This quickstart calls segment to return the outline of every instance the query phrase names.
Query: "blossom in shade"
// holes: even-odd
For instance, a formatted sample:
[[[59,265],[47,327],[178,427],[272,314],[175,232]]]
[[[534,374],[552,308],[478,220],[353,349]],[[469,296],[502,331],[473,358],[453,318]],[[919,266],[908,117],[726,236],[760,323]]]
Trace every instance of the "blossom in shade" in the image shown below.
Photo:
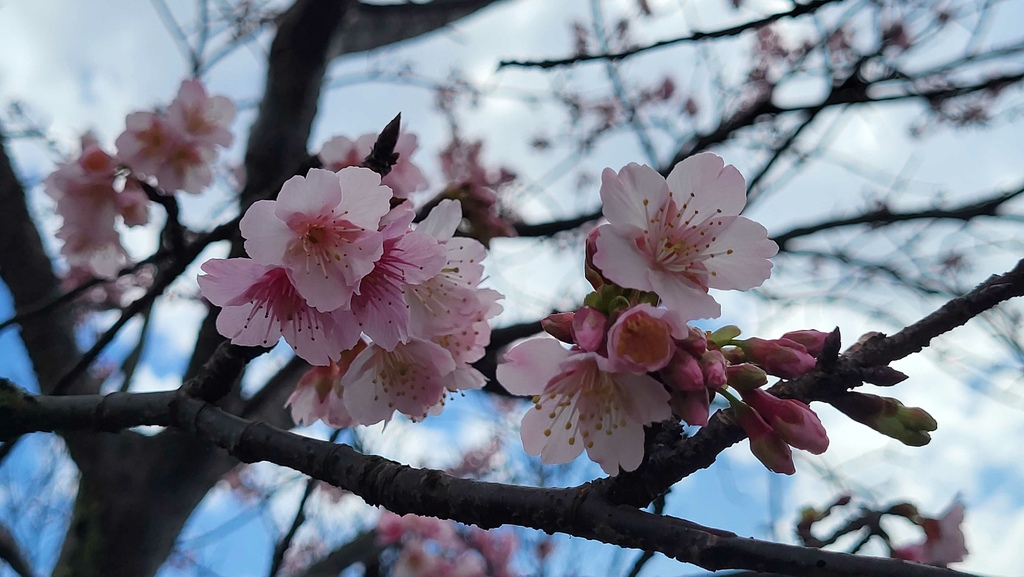
[[[406,301],[405,293],[408,287],[424,283],[438,274],[446,262],[445,249],[431,236],[423,232],[408,230],[415,214],[406,202],[387,213],[381,221],[382,229],[383,251],[370,272],[359,282],[358,293],[352,296],[349,324],[356,325],[379,346],[388,350],[409,339],[410,308]]]
[[[371,424],[390,420],[396,410],[413,418],[423,418],[442,398],[446,391],[445,378],[456,369],[456,364],[451,355],[446,349],[432,342],[414,338],[405,343],[400,343],[392,350],[387,350],[376,344],[371,344],[356,357],[348,371],[342,379],[343,400],[351,415],[359,424]]]
[[[572,314],[571,331],[573,342],[585,351],[594,352],[598,351],[604,343],[608,329],[608,318],[594,307],[584,306]],[[623,349],[629,349],[629,343],[619,342]]]
[[[222,96],[209,97],[200,81],[189,78],[183,82],[176,97],[168,107],[166,113],[144,112],[132,112],[126,119],[126,129],[116,140],[118,156],[138,176],[154,177],[161,188],[169,192],[180,190],[191,193],[199,193],[213,182],[211,163],[216,159],[218,146],[229,146],[233,140],[229,127],[234,118],[235,108],[230,100]]]
[[[521,434],[525,449],[530,454],[540,456],[544,463],[566,463],[577,458],[585,448],[590,459],[598,463],[607,474],[614,475],[621,469],[632,472],[641,464],[644,452],[644,426],[670,417],[669,396],[662,384],[647,375],[612,371],[607,359],[595,353],[566,349],[553,338],[536,338],[521,342],[508,352],[496,372],[502,385],[513,394],[533,396],[534,404],[522,421]]]
[[[356,356],[366,348],[367,342],[359,340],[354,348],[341,352],[339,361],[331,361],[327,366],[313,366],[301,377],[295,389],[284,405],[290,409],[293,422],[308,426],[320,419],[333,428],[343,428],[352,426],[354,422],[343,403],[341,380]]]
[[[390,190],[380,185],[380,177],[369,169],[347,168],[338,173],[320,169],[311,169],[306,177],[294,176],[285,182],[276,201],[258,201],[251,206],[240,221],[240,230],[245,239],[245,249],[254,260],[264,264],[281,266],[289,270],[297,288],[310,305],[321,311],[330,311],[348,306],[362,279],[374,269],[374,263],[383,255],[383,237],[378,230],[380,220],[389,210]],[[351,346],[359,335],[357,331],[349,336],[343,349]]]
[[[131,205],[140,199],[131,192],[119,194],[115,188],[117,161],[101,148],[95,138],[87,134],[82,138],[82,153],[76,160],[63,164],[45,180],[44,189],[56,202],[56,212],[63,217],[63,223],[56,236],[63,241],[61,252],[72,268],[84,268],[101,277],[112,278],[127,264],[128,258],[115,227],[117,217],[123,213],[122,204]],[[131,224],[137,224],[145,209],[129,209],[127,213]]]
[[[965,543],[965,538],[961,527],[964,517],[965,508],[963,502],[958,499],[937,519],[923,518],[918,521],[924,529],[926,538],[924,542],[892,550],[893,557],[941,567],[945,567],[952,563],[961,562],[968,553]]]
[[[206,274],[198,277],[199,286],[204,297],[222,309],[216,321],[218,331],[237,345],[271,347],[283,336],[299,357],[314,365],[327,365],[349,346],[341,345],[339,336],[342,332],[336,314],[322,312],[309,306],[298,290],[287,270],[279,266],[262,264],[247,258],[212,259],[203,264],[202,269]]]
[[[768,238],[764,226],[738,215],[745,204],[745,184],[739,172],[715,154],[701,153],[676,164],[666,180],[647,165],[629,164],[617,173],[607,168],[602,175],[601,197],[608,222],[597,237],[593,263],[606,278],[622,286],[657,293],[668,308],[685,319],[718,317],[721,313],[720,306],[708,293],[708,289],[749,289],[760,285],[770,274],[771,264],[768,258],[777,253],[777,245]]]
[[[401,133],[397,141],[394,151],[399,154],[398,161],[387,175],[382,178],[382,183],[393,190],[395,198],[407,198],[410,194],[425,189],[429,183],[420,168],[410,160],[418,145],[418,139],[414,134]],[[324,169],[336,171],[352,166],[359,166],[370,153],[377,138],[377,134],[365,134],[353,141],[343,136],[334,137],[324,144],[319,155]]]
[[[235,105],[225,96],[209,96],[201,81],[197,79],[187,79],[182,82],[176,97],[168,107],[166,113],[167,123],[171,129],[188,141],[190,145],[212,149],[216,146],[227,147],[232,143],[233,137],[230,131],[230,126],[235,116]]]

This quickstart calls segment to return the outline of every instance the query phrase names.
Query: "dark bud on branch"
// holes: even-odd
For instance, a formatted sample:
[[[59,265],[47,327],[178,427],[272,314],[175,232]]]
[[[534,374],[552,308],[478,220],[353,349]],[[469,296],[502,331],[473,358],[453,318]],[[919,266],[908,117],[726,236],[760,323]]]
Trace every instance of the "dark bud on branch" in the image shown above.
[[[398,162],[399,156],[395,151],[400,133],[401,117],[400,112],[380,133],[368,156],[362,162],[363,167],[371,169],[382,177],[388,175],[394,165]]]

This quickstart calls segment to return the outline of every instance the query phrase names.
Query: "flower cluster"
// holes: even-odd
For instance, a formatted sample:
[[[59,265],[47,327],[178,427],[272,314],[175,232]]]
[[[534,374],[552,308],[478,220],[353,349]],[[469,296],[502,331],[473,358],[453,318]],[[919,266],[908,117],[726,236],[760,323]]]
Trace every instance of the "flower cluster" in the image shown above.
[[[164,112],[136,112],[129,114],[126,120],[126,130],[115,141],[120,159],[130,167],[135,175],[154,179],[164,191],[171,192],[179,190],[190,193],[198,193],[210,185],[213,179],[211,165],[217,154],[217,147],[228,147],[233,139],[229,127],[235,116],[235,106],[228,98],[221,96],[209,97],[200,80],[190,79],[183,82],[176,97]]]
[[[56,202],[56,211],[63,219],[63,225],[57,235],[64,243],[60,250],[73,271],[112,279],[129,261],[115,226],[118,220],[131,227],[148,222],[148,198],[140,183],[154,184],[169,192],[180,190],[197,193],[212,182],[211,164],[216,157],[217,147],[229,145],[233,139],[227,128],[234,116],[234,105],[227,98],[220,96],[209,97],[199,80],[185,80],[178,94],[164,113],[138,112],[127,115],[125,132],[116,139],[117,156],[105,152],[96,139],[88,134],[83,137],[80,157],[59,166],[45,181],[45,190]]]
[[[816,331],[795,332],[773,341],[758,339],[736,340],[740,331],[730,326],[711,334],[686,325],[689,320],[719,316],[720,308],[708,289],[745,289],[758,286],[770,275],[770,260],[778,249],[761,225],[738,215],[745,203],[745,185],[738,171],[714,154],[699,154],[678,164],[666,179],[647,166],[630,164],[618,172],[604,170],[601,193],[607,223],[595,229],[587,240],[586,275],[595,289],[577,312],[552,315],[541,324],[555,339],[535,337],[511,348],[498,368],[498,379],[512,394],[533,395],[534,408],[525,415],[520,432],[527,452],[547,463],[566,463],[584,452],[608,474],[637,469],[644,456],[644,426],[676,416],[693,425],[706,425],[711,398],[720,393],[729,400],[750,437],[753,453],[773,471],[793,473],[790,445],[820,454],[829,442],[817,416],[802,402],[779,399],[761,390],[769,374],[791,379],[812,369],[826,335]],[[728,385],[739,391],[740,399],[725,390]]]
[[[453,236],[462,216],[458,203],[449,200],[438,205],[417,228],[412,227],[414,212],[406,202],[391,208],[392,192],[372,170],[350,166],[337,172],[317,168],[285,182],[276,200],[256,201],[239,222],[248,258],[215,259],[205,262],[199,284],[204,296],[222,309],[217,320],[218,331],[237,345],[269,347],[283,337],[299,357],[316,366],[301,382],[290,402],[297,423],[319,420],[338,426],[388,421],[396,410],[416,419],[440,408],[448,392],[481,387],[486,379],[469,364],[482,357],[490,336],[488,321],[500,311],[498,292],[479,288],[486,249],[478,242]]]
[[[514,533],[503,531],[486,531],[476,528],[462,528],[449,521],[413,515],[400,516],[384,510],[377,524],[378,540],[383,546],[394,546],[399,550],[390,575],[406,577],[431,577],[441,575],[461,577],[509,577],[514,574],[509,565],[518,545]]]

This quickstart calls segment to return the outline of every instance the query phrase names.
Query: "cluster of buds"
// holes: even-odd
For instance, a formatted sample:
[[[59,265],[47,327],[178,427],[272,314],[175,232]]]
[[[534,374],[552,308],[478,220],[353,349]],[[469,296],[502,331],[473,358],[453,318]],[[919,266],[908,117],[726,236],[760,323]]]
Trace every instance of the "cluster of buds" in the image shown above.
[[[45,190],[56,202],[56,211],[64,220],[57,235],[64,243],[60,250],[71,269],[105,278],[113,278],[129,261],[116,227],[118,220],[128,227],[148,223],[148,198],[140,183],[155,185],[168,192],[179,190],[198,193],[212,182],[211,164],[217,155],[218,147],[228,146],[233,139],[228,129],[236,111],[230,100],[221,96],[209,97],[199,80],[186,80],[165,112],[135,112],[127,116],[125,131],[116,139],[117,155],[108,154],[91,134],[83,136],[80,157],[61,165],[45,180]]]
[[[779,399],[761,390],[769,374],[791,379],[812,370],[827,334],[816,331],[798,331],[775,340],[754,339],[738,340],[739,329],[729,326],[710,334],[686,324],[691,320],[720,316],[720,307],[707,289],[745,289],[760,285],[770,275],[770,260],[778,249],[762,226],[738,215],[745,202],[745,186],[739,172],[716,155],[703,153],[678,164],[666,180],[649,167],[630,164],[618,172],[604,171],[601,192],[607,222],[588,235],[585,264],[586,276],[594,288],[579,311],[551,315],[541,324],[556,340],[542,338],[525,341],[509,351],[498,369],[498,380],[512,393],[533,395],[534,408],[525,416],[521,430],[525,449],[548,463],[569,462],[584,451],[609,474],[636,469],[643,459],[643,426],[675,416],[692,425],[707,425],[710,402],[716,393],[725,396],[734,407],[738,421],[748,432],[754,454],[774,472],[794,473],[790,446],[821,454],[829,443],[817,415],[799,401]],[[730,386],[739,392],[739,398],[725,389]]]
[[[515,535],[507,531],[485,531],[474,527],[470,528],[459,526],[450,521],[412,515],[399,516],[387,511],[383,511],[377,525],[378,540],[381,545],[398,549],[391,575],[406,577],[431,577],[441,575],[448,575],[460,577],[509,577],[515,574],[509,565],[518,545]]]

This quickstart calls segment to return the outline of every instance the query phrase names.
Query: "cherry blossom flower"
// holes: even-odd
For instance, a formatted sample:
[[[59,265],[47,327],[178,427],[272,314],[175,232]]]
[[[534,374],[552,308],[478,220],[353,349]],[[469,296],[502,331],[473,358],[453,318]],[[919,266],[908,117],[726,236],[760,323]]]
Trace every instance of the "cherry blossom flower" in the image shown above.
[[[643,458],[644,425],[670,418],[669,397],[662,384],[647,375],[611,371],[608,360],[595,353],[566,349],[553,338],[536,338],[521,342],[509,351],[497,369],[498,379],[507,390],[517,395],[533,395],[535,407],[528,411],[522,422],[521,434],[525,449],[530,455],[540,455],[543,463],[566,463],[576,459],[585,448],[590,459],[598,463],[607,474],[614,475],[621,469],[631,472],[639,466]]]
[[[479,241],[465,238],[452,238],[462,218],[460,203],[452,200],[444,200],[428,214],[427,218],[417,227],[417,231],[431,236],[444,247],[446,261],[443,267],[436,275],[422,283],[406,287],[406,298],[409,308],[411,333],[427,337],[438,334],[448,334],[456,329],[468,326],[475,322],[481,307],[478,287],[483,275],[482,261],[486,256],[486,249]]]
[[[740,172],[713,153],[701,153],[676,164],[666,180],[647,165],[629,164],[617,173],[607,168],[602,175],[601,195],[608,224],[603,225],[597,239],[593,262],[605,277],[622,286],[657,293],[668,308],[685,320],[720,316],[720,306],[708,293],[708,289],[747,289],[758,286],[770,275],[771,264],[768,258],[777,253],[777,245],[768,239],[764,226],[738,215],[745,203],[745,186]]]
[[[167,108],[166,116],[169,127],[179,135],[184,135],[189,144],[213,150],[215,146],[227,147],[231,145],[233,137],[230,131],[230,126],[235,116],[235,105],[225,96],[208,96],[202,82],[196,79],[187,79],[182,82],[176,97]]]
[[[349,324],[356,325],[380,347],[391,351],[399,342],[405,342],[409,340],[410,307],[406,301],[405,293],[410,286],[422,284],[440,273],[446,261],[445,251],[432,236],[422,232],[408,230],[416,212],[406,203],[402,203],[381,219],[383,244],[383,251],[370,272],[360,281],[357,294],[352,296]]]
[[[278,266],[262,264],[247,258],[212,259],[203,264],[202,269],[206,274],[198,277],[201,292],[212,304],[223,307],[216,321],[218,331],[237,345],[271,347],[282,335],[298,356],[314,365],[327,365],[347,347],[340,344],[339,337],[343,332],[334,313],[324,313],[309,306],[298,290],[287,270]]]
[[[893,550],[893,556],[902,559],[946,568],[949,564],[962,561],[968,553],[965,543],[965,538],[961,527],[964,517],[965,506],[958,498],[938,519],[922,518],[920,523],[924,529],[926,537],[924,542]]]
[[[44,189],[56,202],[56,211],[64,220],[56,236],[62,240],[61,254],[67,259],[69,266],[85,268],[100,277],[113,278],[129,261],[115,226],[117,217],[122,214],[122,203],[133,204],[138,200],[130,191],[123,199],[114,187],[117,174],[117,161],[101,149],[95,138],[87,134],[82,138],[82,153],[76,160],[62,164],[45,180]],[[140,210],[128,211],[131,224],[137,224],[141,215]]]
[[[409,132],[400,134],[395,147],[395,152],[399,154],[398,161],[387,175],[382,178],[382,184],[389,187],[393,190],[395,198],[407,198],[410,194],[425,189],[429,183],[420,168],[411,161],[411,157],[418,147],[418,138]],[[354,141],[342,136],[334,137],[324,144],[319,155],[325,169],[336,171],[352,166],[360,166],[376,142],[378,134],[364,134]]]
[[[343,400],[350,413],[358,423],[367,425],[390,420],[396,410],[413,418],[424,418],[445,394],[445,377],[457,368],[450,352],[433,342],[412,338],[406,343],[400,343],[392,350],[387,350],[376,344],[371,344],[357,356],[342,380]]]
[[[240,230],[245,239],[245,249],[254,260],[264,264],[281,266],[289,270],[298,290],[311,306],[321,311],[330,311],[349,306],[353,294],[359,291],[359,282],[374,269],[374,263],[383,255],[383,237],[378,231],[379,219],[389,211],[391,191],[380,185],[380,177],[369,169],[347,168],[337,173],[320,169],[311,169],[306,177],[294,176],[285,182],[276,201],[265,200],[254,203],[240,221]],[[343,349],[351,346],[358,337],[358,331],[349,331]]]
[[[354,421],[342,401],[342,378],[357,355],[367,347],[367,342],[359,340],[354,348],[341,352],[339,361],[331,360],[328,365],[311,367],[300,379],[295,389],[285,404],[290,410],[293,422],[308,426],[319,420],[334,428],[345,428],[353,425]]]
[[[218,146],[229,146],[233,140],[229,127],[234,118],[235,110],[233,103],[224,96],[209,97],[200,81],[190,79],[183,82],[177,95],[164,114],[149,112],[132,112],[126,119],[126,129],[115,141],[119,158],[129,166],[136,175],[153,177],[161,188],[169,192],[180,190],[191,193],[199,193],[213,182],[211,163],[216,159]]]
[[[621,370],[640,373],[657,371],[668,365],[676,348],[672,336],[682,338],[686,333],[670,321],[671,317],[666,309],[660,309],[647,304],[640,304],[622,312],[608,331],[608,357],[614,366]]]

